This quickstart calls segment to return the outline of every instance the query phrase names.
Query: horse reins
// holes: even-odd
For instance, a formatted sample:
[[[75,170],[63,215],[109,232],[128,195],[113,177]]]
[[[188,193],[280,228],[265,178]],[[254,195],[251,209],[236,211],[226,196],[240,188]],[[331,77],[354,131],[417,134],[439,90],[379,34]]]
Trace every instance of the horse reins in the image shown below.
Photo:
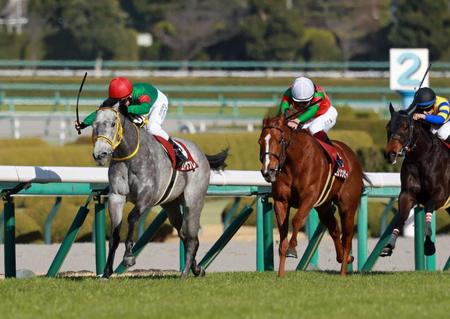
[[[123,126],[118,111],[112,108],[108,108],[114,111],[116,117],[115,122],[116,129],[113,137],[111,140],[108,136],[102,135],[93,135],[92,139],[93,145],[97,140],[101,139],[108,143],[112,148],[113,152],[121,143],[123,138]],[[137,138],[137,144],[133,152],[126,156],[122,157],[112,157],[113,160],[118,161],[124,161],[130,159],[136,155],[139,150],[140,144],[139,128],[135,124],[134,126],[136,130]]]

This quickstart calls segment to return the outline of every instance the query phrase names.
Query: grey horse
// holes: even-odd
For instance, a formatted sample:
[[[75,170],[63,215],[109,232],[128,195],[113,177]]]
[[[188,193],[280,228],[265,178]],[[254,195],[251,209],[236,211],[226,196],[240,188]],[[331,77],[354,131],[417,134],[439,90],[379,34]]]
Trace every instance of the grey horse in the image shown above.
[[[100,107],[97,112],[96,120],[93,124],[93,135],[94,147],[93,156],[98,166],[103,166],[110,160],[108,173],[109,185],[109,213],[111,221],[111,236],[109,242],[109,251],[103,277],[108,278],[113,272],[113,265],[115,253],[120,241],[120,230],[124,205],[128,201],[135,205],[128,217],[128,232],[125,244],[125,252],[122,264],[128,268],[135,264],[135,258],[132,254],[134,227],[137,221],[147,208],[160,205],[167,211],[170,222],[176,229],[185,246],[185,267],[181,274],[181,278],[186,278],[190,269],[197,276],[203,276],[206,271],[197,265],[195,258],[199,244],[198,235],[200,224],[200,215],[204,202],[210,178],[210,169],[223,169],[228,153],[228,149],[211,156],[205,155],[193,142],[182,140],[199,166],[195,171],[179,172],[172,169],[171,162],[159,142],[146,130],[137,126],[126,112],[126,108]]]

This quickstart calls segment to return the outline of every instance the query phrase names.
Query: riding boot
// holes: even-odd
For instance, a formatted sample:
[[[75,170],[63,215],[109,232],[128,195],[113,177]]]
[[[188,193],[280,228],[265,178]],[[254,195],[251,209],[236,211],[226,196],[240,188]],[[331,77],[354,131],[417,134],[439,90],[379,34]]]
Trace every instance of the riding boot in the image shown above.
[[[332,142],[329,138],[326,132],[322,130],[323,131],[316,132],[313,136],[328,144],[332,146],[334,146]],[[339,168],[343,166],[343,160],[337,152],[336,153],[336,162]]]
[[[176,167],[182,167],[182,166],[187,160],[186,156],[183,153],[179,145],[176,143],[169,137],[168,141],[171,143],[175,152],[176,160]]]

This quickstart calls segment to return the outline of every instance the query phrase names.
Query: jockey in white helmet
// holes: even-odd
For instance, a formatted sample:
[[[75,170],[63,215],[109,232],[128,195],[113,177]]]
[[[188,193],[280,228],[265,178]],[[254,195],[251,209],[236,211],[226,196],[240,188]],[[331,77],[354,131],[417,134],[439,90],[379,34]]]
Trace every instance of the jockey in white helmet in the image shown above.
[[[299,115],[288,122],[288,126],[295,129],[301,124],[301,128],[308,130],[313,136],[331,145],[333,144],[326,134],[336,123],[337,115],[337,110],[331,104],[330,99],[323,88],[318,85],[313,83],[309,78],[301,76],[295,79],[290,87],[284,92],[280,105],[280,112],[285,113],[293,107],[293,112]],[[336,152],[337,165],[342,166],[342,160]]]

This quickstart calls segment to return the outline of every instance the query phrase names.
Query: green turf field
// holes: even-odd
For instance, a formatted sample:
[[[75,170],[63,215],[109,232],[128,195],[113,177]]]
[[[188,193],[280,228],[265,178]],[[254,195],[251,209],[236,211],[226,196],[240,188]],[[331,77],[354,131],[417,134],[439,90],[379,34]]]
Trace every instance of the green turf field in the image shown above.
[[[379,273],[367,275],[353,275],[343,278],[335,273],[313,272],[291,272],[283,279],[278,279],[273,271],[266,273],[212,273],[203,278],[190,278],[184,282],[176,277],[166,278],[115,278],[107,281],[96,279],[11,279],[0,281],[0,307],[3,318],[182,318],[334,318],[447,318],[450,311],[450,273],[407,272],[403,273]]]

